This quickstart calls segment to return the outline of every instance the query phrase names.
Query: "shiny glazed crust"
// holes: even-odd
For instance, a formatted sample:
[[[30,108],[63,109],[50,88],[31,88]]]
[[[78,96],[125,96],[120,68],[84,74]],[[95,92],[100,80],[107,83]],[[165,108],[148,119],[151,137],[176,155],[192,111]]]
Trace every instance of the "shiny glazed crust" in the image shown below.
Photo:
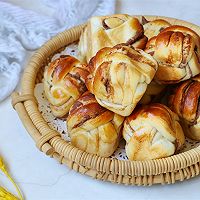
[[[149,39],[153,37],[158,35],[158,34],[166,28],[170,26],[171,26],[171,24],[165,20],[161,19],[157,19],[152,21],[146,21],[143,17],[143,20],[141,21],[143,21],[144,35]]]
[[[172,84],[180,82],[188,79],[200,73],[200,39],[198,35],[192,30],[186,27],[182,26],[175,25],[164,29],[162,32],[148,41],[145,51],[153,56],[157,61],[159,66],[157,72],[155,76],[155,80],[160,83],[168,84]]]
[[[182,124],[184,127],[185,132],[188,137],[195,140],[200,140],[200,80],[199,76],[191,80],[186,81],[178,85],[176,89],[174,90],[172,95],[170,95],[169,100],[169,105],[171,109],[179,115],[182,120]]]
[[[113,154],[118,145],[121,134],[121,129],[124,118],[100,106],[97,102],[93,94],[87,91],[77,100],[71,108],[69,114],[67,118],[67,125],[71,140],[71,143],[78,148],[85,151],[89,153],[96,154],[103,157],[107,157]]]
[[[71,56],[67,55],[66,56],[62,56],[59,58],[50,63],[48,67],[45,69],[44,76],[44,86],[45,94],[49,102],[52,110],[53,115],[57,117],[62,117],[66,115],[72,105],[79,96],[87,90],[85,85],[85,81],[88,74],[88,72],[85,67],[85,65],[81,64],[77,59]]]
[[[157,62],[148,54],[141,50],[137,50],[125,45],[121,44],[115,46],[112,48],[105,48],[100,50],[90,61],[88,67],[90,74],[87,79],[86,84],[90,92],[94,94],[99,104],[108,109],[120,115],[125,116],[129,116],[143,95],[146,90],[147,86],[153,78],[157,69]]]
[[[79,47],[80,59],[88,63],[91,58],[101,49],[105,47],[112,47],[115,45],[122,43],[126,43],[133,46],[137,48],[144,49],[148,38],[144,35],[143,26],[139,23],[138,19],[128,15],[124,14],[115,14],[117,15],[92,17],[89,21],[80,38]]]
[[[160,158],[165,157],[172,155],[181,148],[185,141],[185,138],[182,129],[180,125],[178,116],[174,113],[167,107],[161,104],[149,104],[151,105],[137,107],[130,116],[125,119],[123,131],[123,136],[126,141],[126,145],[125,149],[129,160],[147,160]]]

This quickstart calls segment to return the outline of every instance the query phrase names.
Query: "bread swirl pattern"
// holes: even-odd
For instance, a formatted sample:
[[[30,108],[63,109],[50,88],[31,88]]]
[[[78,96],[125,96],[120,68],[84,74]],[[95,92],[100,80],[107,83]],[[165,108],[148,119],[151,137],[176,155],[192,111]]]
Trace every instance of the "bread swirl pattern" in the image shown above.
[[[188,79],[200,73],[200,39],[198,35],[192,30],[186,27],[182,26],[175,25],[164,29],[162,32],[148,41],[145,51],[152,55],[157,61],[159,66],[157,72],[155,76],[155,80],[160,83],[168,84],[172,84],[180,82]]]
[[[144,29],[144,35],[149,39],[155,36],[156,36],[162,31],[166,28],[170,26],[171,26],[171,24],[165,20],[161,19],[157,19],[152,21],[147,21],[146,18],[142,17],[142,22]]]
[[[179,85],[170,96],[169,99],[169,105],[172,110],[177,113],[182,120],[182,124],[184,128],[186,135],[190,138],[196,140],[200,140],[200,75],[192,80],[190,80],[186,81],[180,84]]]
[[[144,49],[148,38],[144,34],[143,27],[140,23],[137,18],[124,14],[115,14],[117,15],[92,17],[89,21],[87,25],[80,38],[79,47],[80,59],[88,63],[91,58],[101,49],[105,47],[112,47],[117,44],[124,43],[134,46],[136,48]]]
[[[134,110],[132,114],[128,117],[126,119],[124,123],[123,136],[126,141],[126,152],[129,160],[146,160],[159,158],[166,157],[172,155],[181,148],[185,140],[184,135],[182,129],[180,125],[178,116],[174,113],[167,107],[161,104],[150,104],[150,105],[138,107],[138,108]]]
[[[100,156],[107,157],[113,154],[118,145],[121,134],[121,129],[124,118],[100,106],[95,99],[94,95],[87,91],[77,100],[71,108],[69,114],[67,118],[67,125],[71,140],[71,143],[75,146],[89,153],[96,154]]]
[[[44,86],[45,94],[47,98],[50,103],[50,106],[53,114],[57,117],[64,117],[68,112],[70,108],[75,101],[79,96],[87,90],[85,85],[85,81],[88,74],[88,71],[86,70],[85,65],[81,64],[77,59],[71,56],[65,55],[57,59],[50,63],[48,67],[45,69],[44,76]]]
[[[141,50],[137,50],[125,45],[122,44],[114,46],[113,48],[104,48],[99,51],[90,61],[88,68],[90,74],[87,79],[86,83],[88,88],[90,92],[94,94],[99,104],[108,109],[114,112],[123,116],[127,116],[131,114],[136,105],[143,95],[146,90],[147,86],[151,81],[156,73],[157,67],[157,62],[148,54]]]

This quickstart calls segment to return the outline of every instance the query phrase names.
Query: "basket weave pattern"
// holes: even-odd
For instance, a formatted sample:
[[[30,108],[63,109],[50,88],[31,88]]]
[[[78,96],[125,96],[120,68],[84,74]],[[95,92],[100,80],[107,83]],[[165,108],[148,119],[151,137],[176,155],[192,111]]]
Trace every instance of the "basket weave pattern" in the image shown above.
[[[200,146],[183,153],[178,154],[170,157],[155,160],[141,161],[131,161],[119,160],[112,158],[105,158],[84,152],[71,145],[70,143],[62,139],[60,133],[50,128],[49,126],[42,116],[38,109],[37,101],[34,95],[34,90],[35,84],[42,81],[44,68],[50,60],[51,56],[57,52],[62,48],[73,42],[78,40],[84,25],[81,25],[65,31],[59,34],[46,43],[34,54],[24,72],[21,84],[21,94],[13,93],[12,98],[12,103],[26,129],[36,144],[39,149],[47,155],[53,157],[61,163],[66,165],[70,168],[80,173],[88,175],[94,178],[119,183],[137,185],[149,185],[161,183],[161,184],[168,183],[168,184],[173,183],[178,180],[182,181],[198,175],[200,172]],[[172,24],[184,25],[191,28],[199,34],[200,34],[200,28],[197,26],[187,22],[170,18],[150,16],[144,16],[149,20],[160,18],[166,19]]]

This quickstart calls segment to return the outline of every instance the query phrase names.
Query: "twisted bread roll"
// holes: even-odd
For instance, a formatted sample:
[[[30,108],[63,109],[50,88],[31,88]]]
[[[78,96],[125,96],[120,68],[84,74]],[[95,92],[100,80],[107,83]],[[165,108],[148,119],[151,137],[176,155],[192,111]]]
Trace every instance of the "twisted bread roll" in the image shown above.
[[[157,72],[155,76],[155,80],[160,83],[169,84],[177,83],[181,81],[186,80],[200,73],[200,39],[198,35],[192,30],[186,27],[180,26],[174,25],[176,26],[171,26],[165,29],[157,36],[150,39],[147,44],[145,51],[153,56],[157,61],[159,66]]]
[[[112,47],[115,45],[122,43],[126,43],[135,47],[139,48],[144,49],[147,41],[147,39],[144,35],[143,27],[139,22],[137,18],[132,18],[134,17],[124,14],[115,14],[117,15],[92,17],[89,21],[85,29],[80,38],[79,47],[80,59],[88,63],[91,58],[97,53],[97,51],[105,47]]]
[[[172,155],[181,148],[185,140],[184,135],[182,129],[180,125],[178,116],[174,113],[167,107],[161,104],[150,104],[150,105],[136,108],[133,112],[129,117],[127,117],[124,123],[123,136],[126,141],[126,145],[125,149],[129,160],[144,160],[155,159],[165,157]]]
[[[121,129],[124,118],[100,106],[97,102],[92,94],[87,91],[77,100],[71,108],[69,114],[67,118],[67,125],[69,133],[70,133],[71,143],[78,148],[87,152],[90,153],[96,154],[103,157],[107,157],[113,154],[118,145],[119,140],[121,135]]]
[[[196,140],[200,140],[200,75],[199,77],[195,77],[194,80],[189,80],[182,83],[176,88],[174,92],[169,98],[169,105],[172,110],[177,113],[182,120],[182,124],[184,128],[186,135],[190,138]]]
[[[156,36],[164,29],[170,26],[171,26],[171,24],[165,20],[161,19],[157,19],[152,21],[147,21],[143,16],[142,18],[142,22],[144,30],[144,35],[149,39],[155,36]]]
[[[66,56],[62,56],[59,58],[50,63],[48,67],[45,69],[44,76],[44,88],[45,94],[47,98],[50,103],[50,105],[53,115],[57,117],[64,117],[68,112],[70,108],[75,101],[80,95],[86,91],[85,80],[88,74],[88,71],[86,70],[85,65],[82,64],[75,58],[71,56],[67,55]]]
[[[129,116],[143,95],[146,90],[147,86],[153,78],[157,69],[157,62],[148,54],[141,50],[135,50],[132,48],[125,45],[120,44],[115,46],[112,48],[105,48],[99,51],[90,61],[88,67],[90,74],[87,79],[86,82],[88,88],[94,95],[99,104],[108,109],[120,115],[125,116]]]

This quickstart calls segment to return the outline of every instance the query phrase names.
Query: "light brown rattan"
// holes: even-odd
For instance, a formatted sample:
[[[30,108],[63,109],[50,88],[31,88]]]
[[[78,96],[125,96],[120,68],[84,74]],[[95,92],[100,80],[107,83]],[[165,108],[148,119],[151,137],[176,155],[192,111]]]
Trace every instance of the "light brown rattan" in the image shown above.
[[[168,183],[168,184],[173,183],[178,180],[182,181],[190,178],[199,175],[200,171],[200,146],[183,153],[178,154],[170,157],[161,159],[144,161],[127,161],[110,158],[105,158],[84,152],[71,145],[70,143],[62,139],[60,134],[56,130],[51,129],[38,110],[37,101],[34,96],[34,88],[36,83],[41,82],[43,75],[44,66],[47,64],[51,56],[60,49],[73,42],[78,40],[84,25],[80,25],[59,34],[46,43],[34,54],[24,72],[21,84],[21,94],[15,93],[12,94],[12,103],[26,129],[40,150],[46,154],[56,159],[61,163],[66,165],[70,168],[80,173],[88,175],[94,178],[119,183],[137,185],[149,185],[161,183],[161,184]],[[199,34],[200,34],[200,27],[190,23],[172,18],[153,16],[144,16],[150,20],[160,18],[166,19],[172,24],[177,24],[186,26],[191,28]],[[141,18],[141,15],[136,17]]]

